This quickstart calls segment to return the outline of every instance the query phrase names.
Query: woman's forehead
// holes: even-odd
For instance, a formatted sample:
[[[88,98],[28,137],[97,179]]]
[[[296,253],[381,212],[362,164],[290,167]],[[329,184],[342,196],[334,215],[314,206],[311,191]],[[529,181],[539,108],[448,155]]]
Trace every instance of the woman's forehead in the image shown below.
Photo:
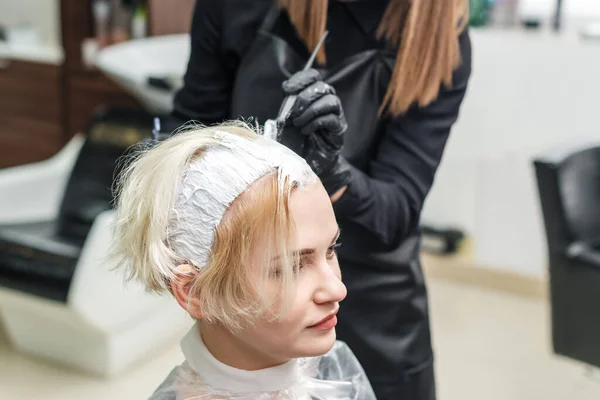
[[[332,239],[338,233],[338,226],[330,199],[327,193],[320,182],[296,190],[292,193],[290,201],[290,209],[296,230],[295,234],[296,242],[296,247],[299,249],[321,248],[323,246],[328,246]]]

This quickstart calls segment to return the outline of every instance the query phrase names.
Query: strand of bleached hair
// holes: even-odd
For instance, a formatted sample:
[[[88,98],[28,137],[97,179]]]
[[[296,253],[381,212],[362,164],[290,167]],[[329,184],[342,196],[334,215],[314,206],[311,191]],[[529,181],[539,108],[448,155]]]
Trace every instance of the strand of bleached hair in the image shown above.
[[[149,149],[140,149],[121,161],[125,166],[116,183],[116,218],[113,247],[110,254],[111,263],[115,269],[123,270],[126,280],[138,280],[150,291],[162,292],[169,289],[169,281],[175,277],[174,271],[177,266],[187,260],[180,260],[169,247],[169,224],[183,175],[190,162],[209,146],[218,144],[212,133],[213,129],[193,123],[186,125],[170,138]],[[232,122],[227,125],[251,130],[250,126],[243,122]]]

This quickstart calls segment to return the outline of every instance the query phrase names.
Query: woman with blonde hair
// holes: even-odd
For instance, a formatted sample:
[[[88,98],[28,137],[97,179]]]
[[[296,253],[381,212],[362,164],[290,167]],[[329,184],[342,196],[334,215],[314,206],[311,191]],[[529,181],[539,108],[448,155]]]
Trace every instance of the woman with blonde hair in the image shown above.
[[[339,256],[348,295],[339,316],[338,334],[352,349],[363,366],[380,400],[435,400],[434,372],[426,287],[419,259],[420,236],[419,222],[422,206],[431,187],[451,128],[457,118],[471,72],[471,49],[467,28],[467,0],[197,0],[191,31],[191,55],[183,87],[175,97],[173,118],[180,121],[197,120],[205,124],[218,123],[226,119],[253,118],[261,124],[277,115],[285,95],[297,96],[280,138],[282,143],[304,158],[321,180],[329,195],[342,232]],[[300,72],[325,30],[329,32],[314,69]]]
[[[112,255],[130,279],[139,280],[149,291],[170,292],[176,301],[198,322],[181,342],[186,362],[173,371],[152,397],[153,400],[219,399],[254,400],[303,400],[307,399],[376,400],[362,368],[346,345],[336,341],[335,327],[340,303],[346,295],[335,252],[339,230],[328,195],[317,177],[304,160],[280,144],[255,134],[246,126],[239,124],[191,130],[175,136],[140,154],[125,170],[120,180],[117,205],[116,236]]]

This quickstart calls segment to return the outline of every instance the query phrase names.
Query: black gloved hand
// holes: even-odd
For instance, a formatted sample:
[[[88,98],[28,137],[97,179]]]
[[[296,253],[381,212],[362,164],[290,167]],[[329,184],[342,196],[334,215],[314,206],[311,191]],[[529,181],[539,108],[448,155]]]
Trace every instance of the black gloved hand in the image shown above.
[[[340,100],[336,95],[333,87],[324,82],[318,71],[312,69],[296,73],[288,80],[283,83],[283,89],[286,95],[296,95],[297,97],[289,117],[295,129],[284,129],[282,140],[283,144],[298,142],[298,134],[307,136],[300,152],[294,147],[289,146],[303,157],[319,177],[330,195],[349,184],[351,179],[350,166],[343,158],[341,154],[344,143],[344,136],[347,126]]]
[[[306,71],[301,71],[295,74],[288,80],[284,82],[282,86],[286,95],[296,95],[297,97],[289,117],[296,127],[300,128],[301,132],[307,135],[319,131],[341,135],[347,129],[347,125],[339,98],[336,96],[335,89],[331,86],[323,81],[319,72],[314,69],[310,69]]]

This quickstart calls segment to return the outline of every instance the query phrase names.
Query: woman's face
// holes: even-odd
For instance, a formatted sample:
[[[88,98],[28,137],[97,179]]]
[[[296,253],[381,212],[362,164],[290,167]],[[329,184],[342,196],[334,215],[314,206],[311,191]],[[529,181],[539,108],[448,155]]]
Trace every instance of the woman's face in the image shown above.
[[[285,361],[292,358],[322,355],[331,349],[336,339],[335,326],[337,321],[336,314],[339,308],[339,304],[346,296],[346,289],[341,280],[341,275],[335,249],[339,234],[339,230],[328,194],[319,182],[304,188],[294,190],[291,195],[290,206],[296,229],[296,246],[289,251],[300,254],[301,263],[294,279],[294,286],[290,295],[294,297],[289,310],[279,319],[273,320],[267,316],[258,322],[251,328],[244,330],[237,338],[259,355],[264,355],[274,361]],[[277,278],[272,277],[266,288],[275,295],[279,289]],[[278,266],[275,261],[271,267],[277,270]]]

